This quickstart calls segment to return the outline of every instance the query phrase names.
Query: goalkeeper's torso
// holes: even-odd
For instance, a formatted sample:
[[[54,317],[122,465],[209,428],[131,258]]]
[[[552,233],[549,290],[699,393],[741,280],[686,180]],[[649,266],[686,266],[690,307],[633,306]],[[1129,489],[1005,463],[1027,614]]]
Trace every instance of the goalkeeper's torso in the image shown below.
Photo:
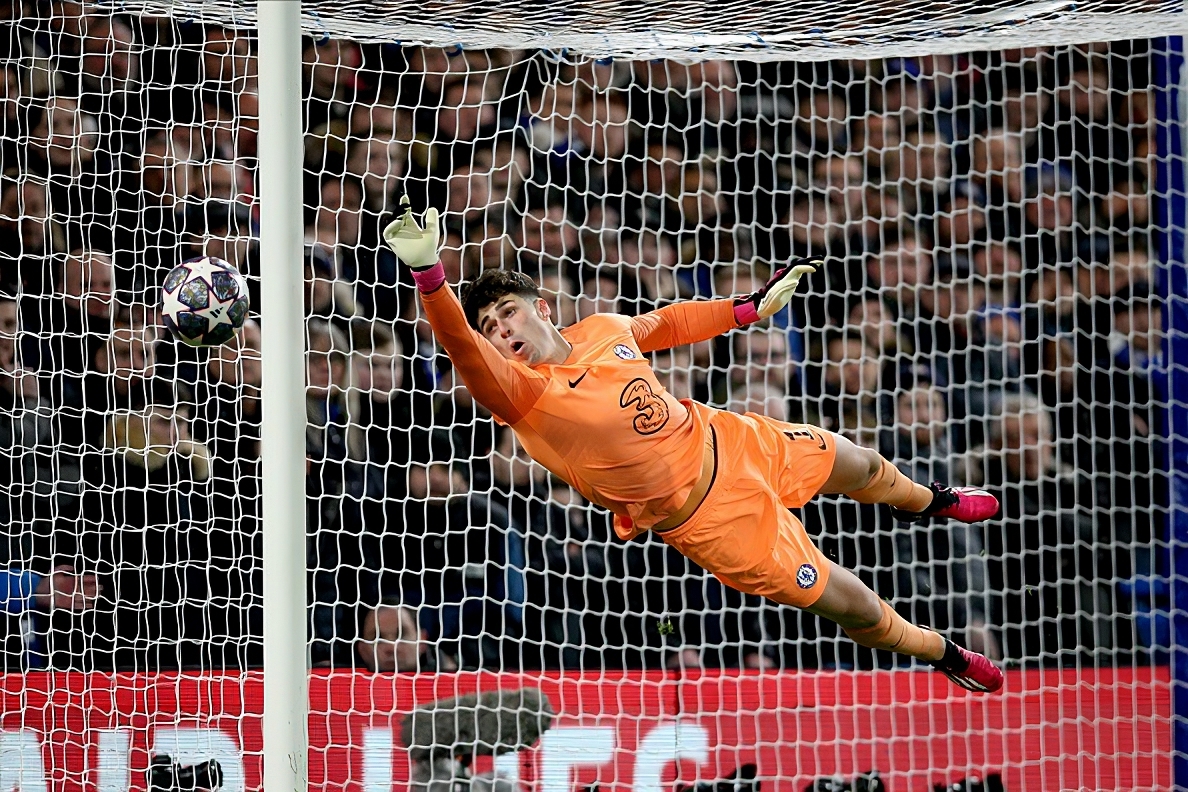
[[[549,384],[526,416],[511,427],[530,456],[575,487],[587,499],[631,520],[637,529],[650,527],[682,506],[701,475],[710,408],[674,398],[658,381],[647,358],[640,351],[631,332],[629,317],[599,313],[561,331],[574,348],[564,364],[535,366],[534,371],[549,378]],[[618,519],[615,525],[624,538],[639,531],[622,528]]]

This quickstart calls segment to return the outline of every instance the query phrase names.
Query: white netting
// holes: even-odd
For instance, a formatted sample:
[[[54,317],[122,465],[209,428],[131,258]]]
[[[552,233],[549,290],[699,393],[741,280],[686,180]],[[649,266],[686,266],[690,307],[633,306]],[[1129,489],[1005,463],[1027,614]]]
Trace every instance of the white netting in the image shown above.
[[[608,11],[590,4],[518,15],[458,3],[441,8],[305,2],[304,76],[310,659],[315,668],[518,671],[526,685],[581,671],[586,689],[548,688],[566,723],[542,749],[539,789],[636,783],[716,778],[757,757],[765,789],[801,789],[813,776],[881,769],[898,790],[1003,767],[1019,788],[1164,788],[1169,782],[1164,460],[1168,398],[1161,343],[1159,167],[1155,108],[1168,89],[1153,71],[1150,35],[1178,29],[1178,7],[1101,4],[907,8],[800,7],[776,28],[767,9],[741,9],[703,37],[700,6]],[[260,666],[259,325],[253,320],[232,345],[198,352],[176,343],[160,325],[159,285],[174,263],[201,254],[223,257],[244,271],[259,306],[254,3],[27,3],[4,20],[0,203],[0,431],[9,574],[7,668],[132,672],[83,705],[90,724],[64,743],[111,759],[119,788],[120,728],[172,725],[222,723],[258,780],[254,684],[195,692],[148,675],[164,670],[238,673]],[[805,254],[828,257],[790,309],[766,324],[653,357],[661,382],[678,396],[830,428],[881,452],[917,480],[983,484],[1004,499],[1004,517],[982,526],[903,527],[877,509],[830,497],[810,504],[802,517],[823,550],[908,615],[1004,662],[1015,693],[983,710],[915,680],[902,659],[857,648],[828,622],[735,593],[656,540],[614,541],[608,516],[531,461],[458,383],[421,313],[409,278],[379,239],[402,194],[445,213],[443,261],[452,284],[490,267],[518,268],[539,279],[562,325],[602,310],[638,314],[677,300],[734,295],[758,288],[772,263]],[[366,759],[310,761],[316,778],[384,789],[385,716],[430,696],[397,679],[398,695],[314,686],[314,747],[366,753]],[[1101,696],[1052,716],[1038,709],[1043,695],[1066,696],[1054,669],[1078,671]],[[664,692],[702,670],[758,669],[734,699],[703,686]],[[623,752],[645,743],[653,721],[673,732],[640,756],[685,755],[687,764],[630,765]],[[208,734],[181,736],[170,754],[193,760],[236,752]],[[907,725],[881,721],[890,691],[920,704]],[[67,679],[33,674],[5,690],[72,691]],[[17,742],[0,745],[0,774],[37,761]],[[76,782],[97,759],[71,760],[68,747],[49,769]],[[1067,741],[1056,746],[1028,738],[1035,723],[1050,722]],[[929,723],[963,713],[970,719],[928,744]],[[1105,748],[1076,730],[1085,722],[1121,737]],[[475,689],[466,675],[442,680],[435,695]],[[603,752],[605,722],[620,729]]]
[[[563,5],[529,3],[511,6],[461,0],[416,5],[362,0],[307,0],[302,6],[303,32],[322,42],[337,37],[364,42],[398,43],[449,48],[521,48],[574,53],[589,57],[658,58],[696,61],[715,56],[754,60],[827,60],[958,53],[981,50],[1077,44],[1087,41],[1116,41],[1182,33],[1186,27],[1181,2],[1094,0],[1087,2],[983,2],[974,6],[945,2],[857,4],[818,2],[776,6],[757,0],[712,5],[694,0],[675,0],[649,5],[586,0]],[[256,19],[255,3],[242,0],[111,0],[101,5],[114,11],[168,13],[180,20],[252,28]]]

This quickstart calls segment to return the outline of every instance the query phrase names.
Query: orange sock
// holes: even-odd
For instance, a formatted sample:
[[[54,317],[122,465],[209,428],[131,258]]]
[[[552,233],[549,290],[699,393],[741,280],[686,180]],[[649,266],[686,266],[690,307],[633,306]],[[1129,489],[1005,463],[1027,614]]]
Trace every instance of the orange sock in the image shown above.
[[[932,502],[934,494],[929,488],[914,482],[897,469],[894,464],[887,459],[883,459],[881,468],[864,488],[846,494],[851,498],[861,503],[885,503],[904,511],[916,513],[924,511]]]
[[[882,602],[883,614],[879,622],[872,627],[842,630],[855,642],[869,648],[882,649],[904,654],[929,662],[939,660],[945,655],[945,642],[941,635],[931,630],[919,627],[908,622],[902,617],[886,602]]]

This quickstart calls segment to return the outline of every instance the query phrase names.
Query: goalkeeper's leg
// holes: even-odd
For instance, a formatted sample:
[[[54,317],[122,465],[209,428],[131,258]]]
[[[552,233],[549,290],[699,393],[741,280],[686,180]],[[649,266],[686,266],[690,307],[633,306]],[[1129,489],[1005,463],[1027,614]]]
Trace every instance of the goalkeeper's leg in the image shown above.
[[[970,487],[949,487],[938,482],[925,486],[914,482],[876,452],[856,445],[842,436],[835,434],[831,437],[837,451],[831,474],[820,491],[821,494],[844,494],[861,503],[885,503],[891,506],[893,516],[898,520],[912,522],[934,518],[948,518],[970,523],[992,518],[1000,510],[997,499],[985,491]]]
[[[957,684],[972,691],[992,692],[1002,687],[1003,679],[1002,672],[983,656],[965,649],[930,629],[914,625],[907,621],[849,570],[831,563],[827,586],[818,599],[805,609],[839,624],[847,636],[862,646],[905,654],[930,663]]]
[[[956,683],[972,690],[997,690],[1002,684],[1002,673],[982,656],[964,649],[931,630],[910,624],[849,571],[833,565],[824,593],[808,610],[837,622],[851,639],[863,646],[906,654],[931,663],[944,672]],[[999,503],[991,494],[972,488],[950,488],[937,483],[926,487],[914,482],[876,452],[858,446],[841,436],[833,435],[836,452],[832,473],[820,492],[830,494],[845,494],[861,503],[887,503],[898,520],[912,521],[936,517],[972,522],[988,519],[998,512]]]

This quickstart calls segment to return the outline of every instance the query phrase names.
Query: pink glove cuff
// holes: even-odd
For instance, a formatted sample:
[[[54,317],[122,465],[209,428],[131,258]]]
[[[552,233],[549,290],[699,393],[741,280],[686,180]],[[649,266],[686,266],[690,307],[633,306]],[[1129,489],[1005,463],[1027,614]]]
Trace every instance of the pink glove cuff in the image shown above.
[[[736,322],[741,326],[747,325],[761,321],[756,307],[752,302],[748,300],[735,305],[733,310]]]
[[[430,293],[442,286],[446,279],[443,265],[439,262],[428,268],[417,270],[412,270],[412,276],[420,293]]]

